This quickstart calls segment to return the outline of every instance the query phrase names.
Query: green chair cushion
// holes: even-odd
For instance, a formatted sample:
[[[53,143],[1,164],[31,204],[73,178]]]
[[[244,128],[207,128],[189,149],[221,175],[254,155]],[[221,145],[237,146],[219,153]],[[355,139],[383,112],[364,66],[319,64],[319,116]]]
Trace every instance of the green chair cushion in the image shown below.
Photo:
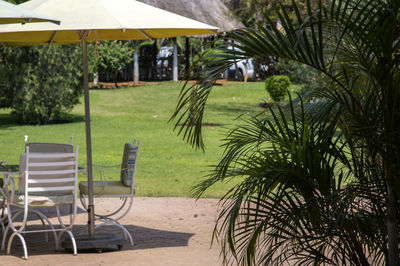
[[[93,184],[93,189],[94,195],[131,195],[131,187],[128,187],[124,185],[121,181],[94,181]],[[88,182],[86,181],[81,181],[79,184],[79,189],[81,194],[86,195],[88,195]]]

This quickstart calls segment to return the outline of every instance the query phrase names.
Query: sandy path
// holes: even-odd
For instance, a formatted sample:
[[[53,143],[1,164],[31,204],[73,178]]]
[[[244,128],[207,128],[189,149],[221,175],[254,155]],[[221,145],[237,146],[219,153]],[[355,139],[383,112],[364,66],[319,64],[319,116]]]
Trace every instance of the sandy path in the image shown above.
[[[21,260],[22,248],[18,239],[14,240],[12,255],[6,256],[2,251],[0,258],[0,265],[106,265],[202,265],[209,266],[222,264],[219,256],[220,248],[215,244],[210,248],[211,236],[217,214],[218,199],[201,199],[197,201],[193,199],[183,198],[135,198],[133,208],[130,212],[121,222],[131,233],[134,239],[134,248],[127,243],[121,251],[105,251],[101,253],[90,252],[80,253],[76,256],[66,252],[54,252],[54,242],[51,238],[49,243],[44,242],[43,234],[30,234],[26,236],[28,243],[29,261]],[[81,208],[77,218],[75,234],[83,234],[87,227],[86,224],[87,216]],[[100,201],[98,208],[110,209],[118,203],[120,199],[108,199]],[[121,233],[117,227],[105,229],[114,233]]]

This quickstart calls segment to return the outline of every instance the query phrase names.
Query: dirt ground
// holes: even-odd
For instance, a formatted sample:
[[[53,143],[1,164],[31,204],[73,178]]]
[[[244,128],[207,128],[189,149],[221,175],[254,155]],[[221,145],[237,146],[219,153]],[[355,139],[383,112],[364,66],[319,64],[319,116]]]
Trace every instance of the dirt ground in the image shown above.
[[[3,250],[0,256],[0,265],[86,265],[147,265],[171,265],[175,266],[182,265],[203,265],[208,266],[221,265],[220,248],[216,243],[210,246],[213,229],[217,215],[218,199],[201,199],[197,200],[186,198],[152,198],[144,197],[134,199],[134,204],[128,215],[120,221],[130,232],[134,240],[134,247],[127,242],[119,252],[116,248],[104,250],[100,253],[93,251],[78,252],[77,257],[66,251],[56,252],[52,237],[45,243],[44,233],[26,234],[29,257],[27,261],[22,259],[22,247],[18,238],[14,239],[11,254],[6,256]],[[80,206],[74,228],[75,236],[87,234],[87,215]],[[109,211],[119,204],[119,198],[103,199],[96,203],[96,209]],[[103,233],[122,234],[120,228],[107,226],[100,229]],[[30,224],[34,227],[39,221],[34,219]],[[52,216],[51,221],[56,219],[52,213],[46,213]]]

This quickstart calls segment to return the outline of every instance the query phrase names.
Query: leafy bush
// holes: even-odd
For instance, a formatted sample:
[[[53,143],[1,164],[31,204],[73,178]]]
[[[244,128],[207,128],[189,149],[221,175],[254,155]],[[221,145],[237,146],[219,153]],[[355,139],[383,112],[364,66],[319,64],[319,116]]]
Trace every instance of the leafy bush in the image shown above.
[[[317,71],[312,68],[308,66],[291,60],[279,59],[277,63],[274,65],[274,69],[277,74],[282,75],[287,75],[293,83],[302,84],[302,91],[310,91],[314,89],[318,88],[321,83],[321,75]]]
[[[274,101],[281,101],[284,97],[288,89],[291,84],[290,80],[288,76],[278,75],[268,77],[265,82],[265,87],[271,97]]]
[[[36,124],[46,124],[53,120],[59,120],[63,112],[71,110],[75,104],[79,103],[79,98],[82,94],[82,68],[81,47],[72,45],[60,46],[55,45],[48,47],[27,47],[5,48],[0,48],[0,106],[11,108],[13,112],[23,123]]]
[[[119,81],[118,80],[118,75],[123,73],[124,68],[133,61],[133,49],[129,48],[128,42],[116,41],[104,41],[98,45],[98,58],[97,60],[99,76],[103,78],[106,77],[112,77],[115,82]]]

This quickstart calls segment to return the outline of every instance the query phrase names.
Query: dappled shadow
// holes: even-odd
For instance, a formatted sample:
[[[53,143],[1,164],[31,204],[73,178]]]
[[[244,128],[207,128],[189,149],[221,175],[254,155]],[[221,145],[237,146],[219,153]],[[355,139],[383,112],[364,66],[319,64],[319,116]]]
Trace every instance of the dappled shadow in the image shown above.
[[[0,129],[5,129],[11,126],[18,126],[17,119],[15,115],[9,114],[0,114]]]

